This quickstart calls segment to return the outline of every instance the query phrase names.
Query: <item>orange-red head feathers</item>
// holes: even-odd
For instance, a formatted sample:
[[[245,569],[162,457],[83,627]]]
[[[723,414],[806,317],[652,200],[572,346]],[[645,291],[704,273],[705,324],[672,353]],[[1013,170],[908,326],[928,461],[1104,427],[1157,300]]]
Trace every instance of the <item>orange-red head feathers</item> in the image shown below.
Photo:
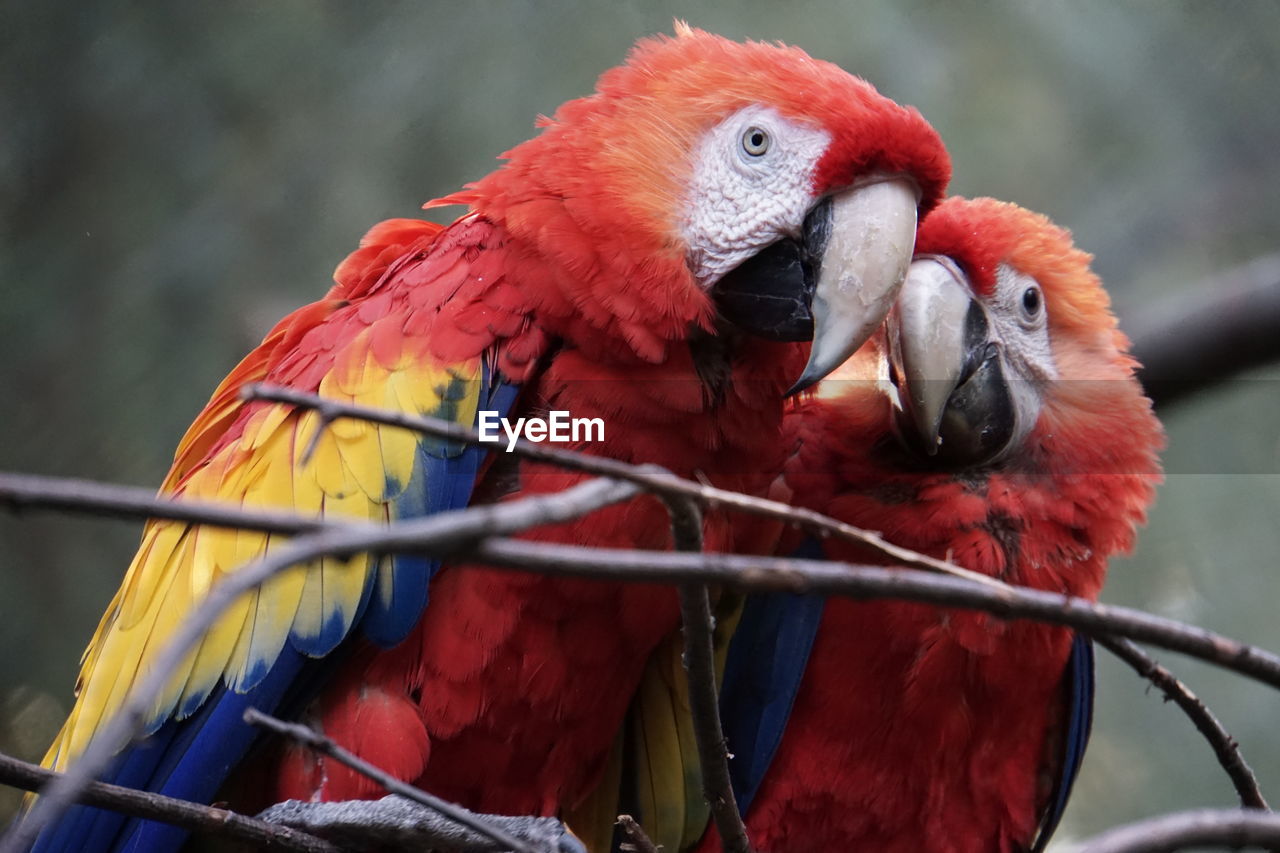
[[[1090,266],[1092,255],[1074,246],[1070,230],[1060,227],[1041,214],[992,198],[968,199],[956,196],[947,199],[920,226],[915,253],[949,256],[964,270],[977,294],[989,296],[994,292],[998,266],[1004,264],[1033,277],[1044,291],[1049,327],[1062,337],[1097,337],[1097,345],[1115,353],[1113,361],[1127,375],[1137,366],[1128,356],[1129,343],[1111,312],[1109,295]]]
[[[1032,412],[1025,426],[1029,433],[1018,458],[1060,473],[1143,475],[1125,479],[1135,491],[1134,522],[1150,499],[1159,469],[1157,454],[1163,446],[1163,432],[1135,375],[1137,364],[1129,353],[1129,339],[1120,331],[1102,283],[1090,267],[1092,256],[1074,246],[1069,232],[1037,213],[995,199],[951,197],[942,202],[921,225],[917,243],[917,259],[902,299],[909,299],[922,260],[927,276],[930,258],[947,259],[954,273],[933,273],[940,280],[954,274],[974,302],[968,313],[981,309],[990,342],[986,353],[999,353],[1001,384],[1009,388],[1014,409]],[[949,410],[955,407],[956,394],[978,383],[961,375],[961,384],[946,405]]]
[[[720,276],[765,246],[800,232],[805,215],[820,198],[876,175],[901,175],[918,190],[920,213],[934,207],[950,176],[950,162],[937,134],[917,112],[883,97],[869,84],[830,63],[815,60],[797,48],[757,42],[740,43],[678,24],[676,35],[641,39],[624,64],[601,75],[595,94],[568,102],[541,123],[542,133],[508,151],[502,168],[429,206],[460,203],[503,225],[521,248],[563,269],[550,284],[598,326],[621,321],[664,340],[685,336],[693,324],[710,328],[715,311],[706,293]],[[746,179],[727,190],[718,179],[708,180],[702,164],[710,136],[718,126],[757,109],[775,145],[769,156],[789,155],[781,164],[793,173],[778,184]],[[741,131],[730,126],[725,140],[736,145]],[[759,194],[746,199],[734,194],[754,190]],[[730,196],[707,200],[707,192]]]

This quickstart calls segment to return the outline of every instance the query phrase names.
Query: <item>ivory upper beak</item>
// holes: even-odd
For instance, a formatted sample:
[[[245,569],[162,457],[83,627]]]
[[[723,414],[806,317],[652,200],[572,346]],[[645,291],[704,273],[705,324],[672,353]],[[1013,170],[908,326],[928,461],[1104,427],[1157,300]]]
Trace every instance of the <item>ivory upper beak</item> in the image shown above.
[[[918,191],[907,178],[889,178],[857,186],[832,197],[830,233],[822,257],[813,299],[814,334],[810,356],[804,371],[788,393],[798,392],[817,382],[851,356],[881,324],[893,304],[912,260],[917,220]]]

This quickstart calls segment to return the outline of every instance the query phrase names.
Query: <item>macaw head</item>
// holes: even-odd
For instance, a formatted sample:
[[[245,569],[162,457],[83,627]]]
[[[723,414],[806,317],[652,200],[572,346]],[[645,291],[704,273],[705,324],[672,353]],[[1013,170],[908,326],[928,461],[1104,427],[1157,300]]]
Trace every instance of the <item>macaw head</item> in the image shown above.
[[[764,43],[737,43],[678,23],[675,36],[641,40],[624,63],[601,76],[594,95],[563,104],[539,136],[508,151],[504,167],[438,203],[463,203],[502,224],[521,248],[558,269],[546,291],[562,294],[578,319],[615,333],[643,358],[661,360],[667,342],[687,339],[695,329],[716,333],[729,326],[771,340],[814,342],[797,387],[808,386],[845,359],[883,321],[910,262],[918,216],[935,206],[950,176],[949,158],[937,134],[919,114],[878,94],[870,84],[794,48]]]
[[[897,431],[907,444],[943,467],[964,468],[1017,459],[1016,454],[1046,450],[1060,465],[1107,465],[1092,457],[1123,435],[1126,464],[1140,469],[1114,473],[1145,473],[1156,470],[1155,453],[1163,445],[1162,431],[1134,374],[1136,366],[1100,281],[1090,268],[1091,256],[1073,246],[1069,232],[1040,215],[995,199],[949,197],[921,223],[915,257],[887,325],[890,377],[898,389]]]

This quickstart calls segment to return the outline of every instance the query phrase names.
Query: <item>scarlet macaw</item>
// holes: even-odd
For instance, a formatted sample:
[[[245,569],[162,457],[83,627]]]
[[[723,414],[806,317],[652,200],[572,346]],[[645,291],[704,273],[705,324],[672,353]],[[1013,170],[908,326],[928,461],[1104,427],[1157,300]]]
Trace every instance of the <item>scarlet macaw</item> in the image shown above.
[[[1087,254],[1073,247],[1069,233],[1039,215],[993,199],[945,200],[921,225],[915,259],[883,335],[820,385],[817,395],[789,412],[783,430],[793,452],[779,490],[798,503],[884,535],[890,542],[1017,584],[1096,600],[1110,556],[1130,550],[1158,482],[1163,432],[1134,374],[1135,365]],[[736,790],[753,844],[770,853],[821,850],[932,851],[1023,851],[1042,848],[1061,815],[1087,739],[1092,707],[1092,654],[1089,642],[1065,629],[904,602],[769,594],[749,600],[729,652],[721,701]],[[884,564],[885,559],[847,542],[810,540],[799,548],[802,556]],[[716,849],[713,828],[702,850]]]
[[[164,493],[381,522],[562,489],[582,478],[368,423],[341,420],[325,428],[309,460],[302,457],[322,424],[318,414],[237,397],[240,386],[258,380],[350,401],[474,423],[480,410],[525,417],[560,410],[605,420],[605,438],[581,449],[758,493],[778,474],[782,401],[790,386],[810,384],[847,357],[882,320],[910,261],[916,218],[939,200],[949,177],[949,160],[937,135],[918,113],[879,96],[869,84],[791,47],[736,43],[679,25],[676,37],[641,40],[625,64],[602,75],[594,95],[567,103],[493,173],[428,207],[463,203],[469,212],[445,228],[407,219],[381,223],[339,268],[327,297],[286,317],[220,386],[179,446]],[[309,717],[349,748],[402,777],[478,810],[549,815],[574,802],[597,778],[646,658],[678,624],[676,597],[671,589],[535,577],[469,567],[439,572],[433,559],[358,555],[288,570],[239,602],[207,636],[150,713],[147,740],[122,753],[107,780],[197,801],[210,802],[255,738],[240,718],[245,705],[292,714],[314,695]],[[279,537],[154,520],[84,657],[75,706],[44,763],[61,770],[82,751],[173,631],[219,578],[270,549]],[[172,849],[185,837],[180,830],[81,806],[43,835],[39,850]],[[655,499],[636,499],[577,522],[528,533],[530,539],[639,548],[670,547],[666,514]],[[375,795],[373,785],[323,758],[291,752],[264,772],[270,798],[343,799]],[[734,532],[724,516],[706,521],[708,548],[732,548]]]

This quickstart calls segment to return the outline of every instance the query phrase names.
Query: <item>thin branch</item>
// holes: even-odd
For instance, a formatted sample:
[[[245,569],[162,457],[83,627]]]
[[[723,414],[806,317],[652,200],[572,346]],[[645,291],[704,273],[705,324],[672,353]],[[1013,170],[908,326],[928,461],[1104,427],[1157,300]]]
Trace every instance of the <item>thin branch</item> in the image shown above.
[[[632,485],[605,480],[592,480],[554,494],[447,512],[385,526],[369,524],[326,529],[300,537],[225,577],[177,628],[140,681],[135,683],[121,709],[101,728],[66,774],[54,780],[39,798],[26,819],[0,838],[0,853],[23,853],[32,843],[41,829],[61,814],[88,782],[98,776],[118,752],[141,731],[149,712],[181,662],[220,617],[240,596],[284,569],[331,555],[423,550],[441,554],[480,537],[516,532],[539,525],[560,523],[632,497],[640,491]]]
[[[1095,638],[1098,642],[1154,684],[1187,715],[1209,744],[1220,764],[1234,785],[1243,807],[1264,810],[1269,808],[1262,794],[1257,780],[1252,770],[1241,754],[1238,744],[1212,712],[1195,694],[1165,668],[1130,641],[1105,635]]]
[[[1190,296],[1183,292],[1152,309],[1146,308],[1124,324],[1134,341],[1133,352],[1143,366],[1139,375],[1149,396],[1160,406],[1174,403],[1244,370],[1280,359],[1280,274],[1280,252],[1255,259],[1205,283]]]
[[[680,605],[685,643],[683,654],[690,694],[690,710],[702,773],[703,795],[710,805],[724,853],[748,853],[751,849],[744,824],[736,803],[728,768],[728,750],[719,715],[714,667],[714,655],[711,608],[707,587],[702,584],[683,584],[680,588]]]
[[[636,465],[618,460],[526,441],[522,439],[513,444],[512,452],[521,457],[563,468],[632,483],[665,499],[682,498],[692,499],[704,506],[715,506],[785,522],[820,536],[856,542],[901,565],[948,574],[993,586],[1004,586],[998,579],[892,544],[875,532],[859,528],[815,512],[681,478],[656,465]],[[284,387],[250,384],[240,390],[244,399],[278,402],[316,411],[327,424],[342,417],[399,427],[431,436],[477,446],[493,447],[494,442],[481,439],[478,431],[449,421],[390,410],[353,405]]]
[[[1280,689],[1280,656],[1197,626],[1134,609],[1022,587],[995,588],[918,570],[788,558],[727,555],[719,553],[688,554],[593,548],[491,538],[467,548],[467,558],[491,566],[604,580],[667,583],[706,582],[744,591],[816,592],[860,599],[895,599],[922,602],[943,607],[984,611],[1005,619],[1025,619],[1073,627],[1095,637],[1111,633],[1202,659]]]
[[[146,489],[76,479],[0,472],[0,505],[16,512],[32,509],[53,509],[121,518],[157,518],[291,535],[350,525],[309,518],[286,512],[243,508],[237,505],[189,500],[181,496],[158,495]],[[1005,585],[994,578],[894,545],[876,534],[811,511],[678,478],[657,466],[644,466],[518,441],[514,452],[529,458],[632,483],[666,498],[691,497],[706,503],[785,522],[825,537],[857,542],[901,565],[949,574],[996,587]],[[466,439],[475,433],[446,421],[402,415],[387,411],[341,405],[342,417],[364,418],[366,413],[376,415],[375,422],[406,426],[401,420],[417,423],[423,433]],[[322,398],[289,392],[288,403],[296,397],[325,402]]]
[[[246,709],[243,716],[246,723],[264,728],[292,739],[334,759],[383,786],[388,792],[400,795],[428,808],[516,853],[538,853],[530,845],[488,822],[468,810],[433,795],[401,780],[343,748],[331,739],[305,726],[283,721],[250,707]]]
[[[656,580],[682,584],[691,581],[727,584],[740,589],[809,589],[858,597],[904,597],[937,605],[976,608],[1007,617],[1020,617],[1076,626],[1095,636],[1110,631],[1207,660],[1280,687],[1280,658],[1202,629],[1142,613],[1021,589],[987,587],[983,589],[944,578],[929,579],[900,571],[807,561],[766,560],[761,557],[663,555],[641,552],[618,552],[491,540],[470,549],[468,556],[494,564],[553,574],[587,575],[618,580]],[[365,524],[363,546],[391,552],[414,539],[419,531]],[[331,536],[316,543],[320,550],[330,554],[352,529],[345,525],[343,529],[321,528]],[[176,507],[173,502],[152,499],[161,511]],[[144,516],[156,507],[133,507]],[[349,538],[343,547],[355,549]]]
[[[524,542],[518,544],[490,541],[470,550],[470,557],[514,568],[625,580],[654,580],[670,582],[717,582],[748,590],[793,589],[868,597],[904,597],[938,604],[989,610],[1007,618],[1028,618],[1077,626],[1097,637],[1109,630],[1213,662],[1280,687],[1280,658],[1204,630],[1135,611],[1062,599],[1051,594],[1010,588],[981,591],[930,584],[927,578],[906,576],[883,569],[824,563],[707,556],[690,563],[688,556],[590,550]],[[13,503],[36,504],[44,500],[63,508],[105,509],[111,514],[139,516],[168,513],[187,520],[271,530],[321,529],[340,539],[355,528],[368,534],[365,544],[377,550],[395,551],[400,530],[379,525],[334,525],[306,521],[283,514],[236,510],[219,506],[200,507],[136,494],[140,490],[120,489],[129,500],[114,507],[115,489],[102,490],[50,479],[0,475],[0,496],[18,496]]]
[[[659,849],[651,840],[637,821],[630,815],[624,814],[618,816],[617,820],[628,840],[620,845],[620,850],[624,853],[659,853]]]
[[[1159,619],[1137,612],[1074,601],[1043,593],[1038,601],[1025,600],[1033,591],[1008,588],[963,591],[971,600],[957,600],[954,590],[929,590],[928,577],[907,578],[906,585],[923,584],[923,588],[877,592],[874,574],[885,569],[792,561],[761,566],[761,558],[740,558],[737,565],[727,565],[724,554],[674,566],[661,560],[668,555],[576,549],[522,542],[515,546],[521,553],[502,555],[513,543],[491,540],[469,550],[473,558],[545,572],[614,577],[621,580],[714,581],[747,589],[806,589],[866,597],[902,597],[941,605],[981,608],[1009,618],[1032,618],[1075,625],[1097,636],[1111,630],[1209,660],[1278,686],[1275,657],[1191,626]],[[323,553],[349,553],[360,550],[396,551],[411,542],[434,553],[460,548],[484,533],[469,534],[457,528],[430,548],[420,539],[421,531],[378,525],[345,525],[304,520],[286,513],[249,511],[215,505],[199,505],[143,494],[141,490],[106,486],[78,481],[0,475],[0,498],[12,506],[42,505],[63,508],[88,508],[91,512],[122,516],[159,515],[190,521],[286,532],[313,530]],[[1226,755],[1224,763],[1238,789],[1243,790],[1248,766]],[[1201,719],[1196,722],[1222,760],[1225,733],[1217,733]],[[1116,625],[1115,617],[1138,616],[1141,625]],[[535,565],[534,560],[554,553],[551,564]],[[641,561],[638,566],[618,562],[623,557]]]
[[[333,527],[336,523],[305,518],[289,511],[249,510],[234,504],[192,500],[179,496],[158,495],[150,489],[101,483],[87,480],[0,472],[0,506],[17,513],[29,509],[54,509],[122,519],[157,518],[198,523],[218,527],[295,535]]]
[[[1202,809],[1169,814],[1111,829],[1085,842],[1079,849],[1080,853],[1164,853],[1196,847],[1213,846],[1235,849],[1247,846],[1255,846],[1273,850],[1280,849],[1280,814],[1268,811],[1229,809]]]
[[[327,841],[297,830],[248,817],[234,812],[151,793],[94,781],[84,788],[76,801],[87,805],[112,810],[132,817],[162,822],[198,832],[251,844],[256,849],[291,851],[295,853],[342,853],[341,849]],[[0,753],[0,783],[22,790],[35,792],[61,774]]]
[[[690,711],[703,779],[703,794],[710,806],[725,853],[749,853],[750,847],[744,823],[737,807],[728,766],[728,751],[720,717],[715,668],[714,629],[708,589],[704,583],[685,583],[679,589],[680,607],[684,638],[683,658],[690,695]],[[703,545],[702,518],[698,504],[690,498],[669,497],[665,500],[671,517],[674,544],[678,552],[700,554]]]

